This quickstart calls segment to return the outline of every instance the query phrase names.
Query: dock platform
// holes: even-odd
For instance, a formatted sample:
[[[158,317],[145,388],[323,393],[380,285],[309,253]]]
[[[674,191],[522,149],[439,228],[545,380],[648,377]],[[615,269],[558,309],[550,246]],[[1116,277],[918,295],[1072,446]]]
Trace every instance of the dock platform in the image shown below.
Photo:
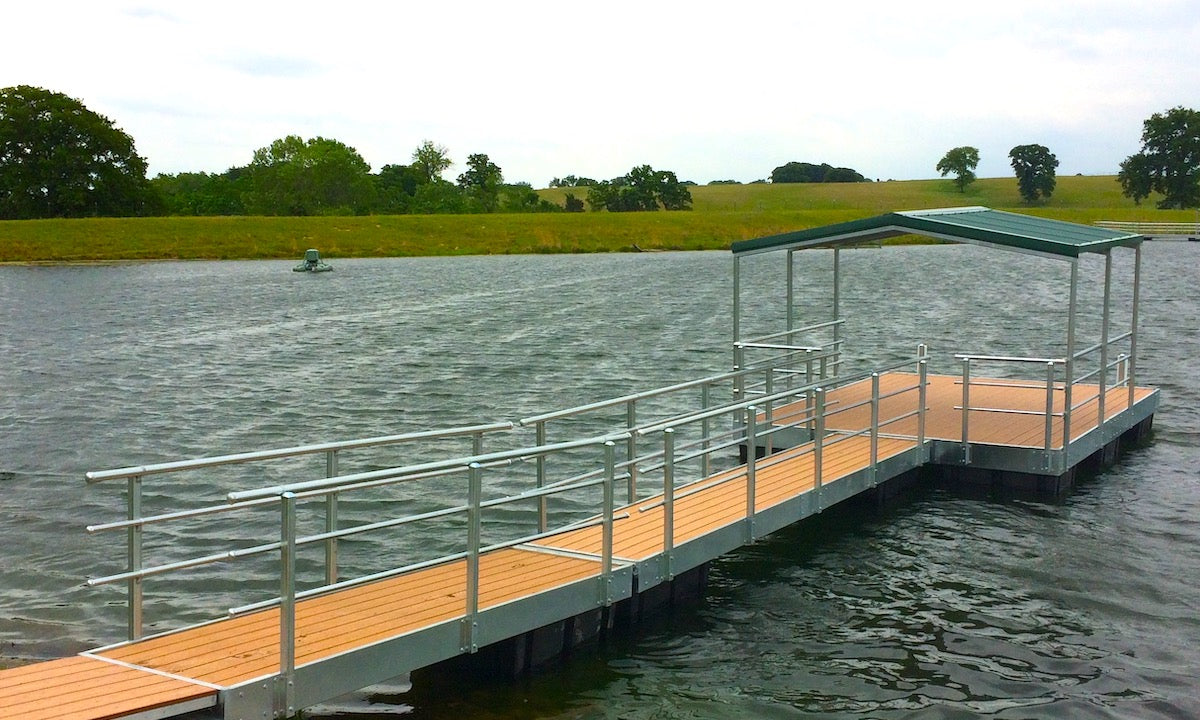
[[[292,717],[305,707],[444,661],[497,648],[507,671],[520,671],[581,641],[602,635],[633,608],[693,580],[713,559],[858,495],[882,492],[923,472],[936,472],[954,482],[995,482],[1046,493],[1070,488],[1078,468],[1113,463],[1123,446],[1148,436],[1160,392],[1137,383],[1137,263],[1129,332],[1109,333],[1112,249],[1140,249],[1141,237],[1089,228],[1071,248],[1105,256],[1103,322],[1099,342],[1082,349],[1075,339],[1077,263],[1072,259],[1065,353],[1039,358],[957,353],[958,374],[932,374],[927,348],[889,366],[854,372],[845,363],[837,287],[838,245],[916,231],[944,238],[954,233],[939,222],[967,212],[967,240],[990,243],[1019,223],[1021,251],[1054,254],[1029,237],[1064,232],[1059,223],[998,218],[977,209],[893,215],[735,245],[734,369],[718,375],[511,422],[262,451],[88,473],[88,482],[126,481],[126,519],[88,527],[94,533],[119,532],[127,537],[127,570],[88,582],[127,586],[129,640],[71,657],[0,671],[0,714],[32,720],[158,720],[179,716],[233,720]],[[278,596],[243,605],[212,621],[143,638],[142,585],[153,578],[263,554],[279,558]],[[325,457],[325,477],[230,492],[217,504],[155,515],[141,513],[142,484],[159,474],[304,456]],[[143,556],[143,535],[161,526],[265,506],[279,511],[278,535],[251,546],[157,566]],[[412,524],[443,521],[466,528],[459,550],[359,577],[343,578],[336,557],[343,538]],[[740,331],[738,253],[787,250],[787,329],[752,337]],[[363,490],[431,480],[454,489],[436,510],[402,512],[360,526],[339,522],[336,499]],[[811,246],[834,250],[833,319],[800,326],[792,320],[792,251]],[[470,450],[459,456],[387,469],[345,473],[338,459],[353,449],[434,439],[469,438]],[[496,507],[525,507],[533,526],[504,534],[487,521]],[[601,414],[610,430],[552,443],[573,420]],[[650,400],[699,394],[691,409],[646,417]],[[297,505],[324,513],[325,532],[304,534],[297,527]],[[322,578],[298,576],[297,554],[324,551]],[[565,511],[551,501],[563,495],[586,498],[591,511]],[[995,376],[978,373],[981,367],[1002,369]]]

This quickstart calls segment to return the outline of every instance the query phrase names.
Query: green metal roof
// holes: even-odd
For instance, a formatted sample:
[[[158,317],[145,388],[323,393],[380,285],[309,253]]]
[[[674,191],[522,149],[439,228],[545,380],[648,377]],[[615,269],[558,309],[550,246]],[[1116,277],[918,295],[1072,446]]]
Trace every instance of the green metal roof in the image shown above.
[[[1138,245],[1146,238],[1137,234],[979,207],[952,208],[896,212],[869,218],[732,243],[732,250],[735,255],[809,247],[829,247],[869,242],[906,234],[915,234],[956,242],[977,244],[1046,255],[1074,258],[1086,252],[1103,252],[1114,247]]]

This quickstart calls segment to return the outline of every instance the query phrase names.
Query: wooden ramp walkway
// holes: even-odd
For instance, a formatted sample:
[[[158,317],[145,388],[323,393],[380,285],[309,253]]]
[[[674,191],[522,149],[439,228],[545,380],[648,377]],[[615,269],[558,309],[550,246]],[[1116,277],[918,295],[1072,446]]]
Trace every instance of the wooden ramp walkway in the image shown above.
[[[604,568],[604,528],[598,525],[566,530],[530,543],[483,553],[479,560],[478,613],[468,623],[468,562],[462,559],[303,600],[296,603],[294,707],[301,708],[525,632],[618,603],[753,540],[929,462],[931,446],[939,442],[962,443],[961,385],[954,377],[929,377],[923,444],[919,444],[916,415],[893,423],[875,437],[853,433],[870,424],[871,382],[860,382],[829,393],[830,407],[868,402],[831,418],[821,450],[806,442],[757,460],[752,474],[745,464],[677,487],[668,497],[661,493],[615,509],[612,525],[611,569]],[[280,611],[277,607],[53,661],[0,671],[0,716],[29,720],[148,720],[208,709],[214,718],[262,718],[280,707]],[[1032,414],[987,412],[971,418],[970,442],[1034,449],[1044,448],[1044,424],[1045,390],[996,379],[972,389],[972,406],[1027,411]],[[1137,387],[1134,401],[1146,410],[1130,417],[1127,388],[1108,393],[1105,414],[1110,419],[1131,418],[1117,429],[1125,431],[1154,412],[1155,390]],[[1074,402],[1083,404],[1072,417],[1072,437],[1082,438],[1098,429],[1097,387],[1089,400],[1079,387]],[[917,405],[917,393],[901,391],[880,401],[880,414],[897,418]],[[879,380],[884,391],[914,386],[916,375],[890,372]],[[808,410],[804,403],[774,408],[774,421]],[[1054,418],[1051,446],[1062,446],[1062,417]]]

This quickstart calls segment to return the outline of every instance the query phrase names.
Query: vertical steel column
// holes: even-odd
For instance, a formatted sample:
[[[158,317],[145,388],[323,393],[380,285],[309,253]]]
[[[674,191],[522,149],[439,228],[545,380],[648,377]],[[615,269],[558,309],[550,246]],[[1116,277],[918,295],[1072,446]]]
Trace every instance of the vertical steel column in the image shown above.
[[[296,506],[295,493],[285,492],[281,496],[280,597],[280,669],[277,681],[275,718],[289,718],[295,715],[295,658],[296,654],[295,611],[296,580],[295,576]]]
[[[1130,351],[1128,361],[1128,368],[1126,376],[1128,384],[1128,406],[1132,408],[1135,398],[1137,350],[1137,338],[1140,292],[1140,284],[1142,243],[1135,245],[1134,275],[1131,319]]]
[[[823,443],[825,432],[825,420],[826,392],[824,388],[816,388],[815,394],[816,409],[813,452],[814,458],[814,486],[817,496],[817,508],[818,512],[823,510],[822,496],[823,458]]]
[[[325,542],[325,583],[331,585],[338,581],[338,538],[328,538]],[[330,492],[326,497],[325,526],[325,533],[337,532],[339,523],[338,516],[338,492]],[[338,451],[334,449],[326,452],[326,478],[338,477]]]
[[[627,501],[631,504],[637,501],[637,488],[638,470],[635,462],[638,454],[637,439],[637,433],[633,431],[637,424],[636,400],[630,399],[627,404],[626,413],[627,428],[629,431],[627,441],[627,471],[628,475],[627,484]]]
[[[477,461],[469,464],[468,529],[466,583],[466,604],[461,636],[461,652],[475,653],[478,649],[476,641],[478,611],[479,607],[479,589],[481,525],[482,467]]]
[[[602,559],[601,570],[602,595],[603,605],[607,607],[613,603],[612,588],[613,540],[615,455],[615,443],[607,440],[604,444],[604,465],[605,471],[603,489]]]
[[[674,578],[673,566],[674,552],[674,429],[668,428],[664,430],[663,445],[664,460],[663,493],[664,522],[663,551],[664,562],[663,575],[669,581]]]
[[[871,409],[870,458],[871,486],[875,487],[877,483],[877,474],[879,434],[880,377],[878,372],[872,372],[871,380],[872,393],[870,411]]]
[[[1062,448],[1065,458],[1071,438],[1071,421],[1073,398],[1075,351],[1075,343],[1077,304],[1078,266],[1079,262],[1077,258],[1073,258],[1071,262],[1068,316],[1066,357],[1065,361],[1063,427],[1063,437]]]
[[[834,272],[833,293],[833,321],[841,320],[840,311],[840,248],[833,247],[833,268]],[[835,322],[833,329],[835,354],[834,359],[835,363],[832,376],[837,377],[840,371],[842,358],[841,331],[841,324]],[[822,367],[822,377],[826,376]]]
[[[747,542],[752,542],[755,538],[754,526],[756,486],[757,440],[757,409],[753,406],[746,408],[746,423],[747,431],[746,438],[747,448],[746,493],[745,536]]]
[[[970,406],[969,397],[970,380],[971,376],[970,367],[970,358],[963,358],[962,363],[963,372],[962,383],[962,409],[961,421],[962,451],[961,462],[965,465],[970,464],[969,419],[969,410]]]
[[[1111,278],[1112,272],[1112,256],[1110,251],[1105,252],[1105,269],[1100,354],[1098,412],[1098,429],[1102,431],[1105,423],[1105,408],[1106,394],[1108,387],[1107,379],[1108,367],[1108,350],[1110,315]]]
[[[734,380],[734,400],[739,401],[744,398],[746,381],[745,374],[741,372],[744,368],[745,356],[745,349],[740,342],[734,342],[734,371],[738,373]]]
[[[539,533],[545,533],[548,525],[548,501],[546,495],[538,497],[538,527]],[[544,453],[538,453],[536,460],[536,485],[539,490],[546,485],[546,459]],[[538,421],[535,426],[535,445],[540,448],[547,443],[546,421]]]
[[[704,417],[701,422],[702,444],[701,472],[703,477],[707,478],[711,473],[710,442],[710,418]],[[706,383],[701,386],[701,412],[706,412],[709,407],[710,401],[710,385]]]
[[[143,589],[141,577],[134,577],[128,581],[127,614],[128,640],[136,640],[142,638],[143,628]],[[137,524],[129,527],[127,531],[127,556],[129,572],[137,572],[143,569],[143,525]],[[133,521],[141,518],[142,510],[142,476],[136,475],[128,478],[127,485],[127,519]]]

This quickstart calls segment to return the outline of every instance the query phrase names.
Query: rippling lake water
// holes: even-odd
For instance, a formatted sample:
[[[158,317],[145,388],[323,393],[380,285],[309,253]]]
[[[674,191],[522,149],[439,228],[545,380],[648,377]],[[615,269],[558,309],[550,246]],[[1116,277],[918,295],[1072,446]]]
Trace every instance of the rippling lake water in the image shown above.
[[[335,272],[316,276],[290,272],[291,262],[194,262],[75,267],[0,266],[0,656],[52,657],[120,639],[124,627],[122,590],[82,587],[83,579],[123,569],[123,537],[85,534],[86,524],[117,519],[124,513],[123,484],[85,486],[84,471],[265,448],[517,418],[723,371],[729,367],[731,263],[728,253],[660,253],[632,255],[482,257],[335,261]],[[1148,243],[1145,250],[1139,381],[1164,391],[1152,442],[1059,500],[1038,502],[925,490],[880,511],[837,509],[716,561],[705,600],[571,661],[560,670],[507,686],[437,687],[323,709],[328,716],[505,717],[589,718],[804,717],[861,718],[1200,717],[1200,389],[1200,243]],[[954,351],[1060,355],[1067,264],[964,246],[919,246],[842,252],[848,354],[863,364],[905,356],[924,341],[947,372]],[[270,591],[269,570],[251,564],[147,583],[147,618],[152,630],[200,620]],[[148,508],[191,506],[238,486],[251,487],[324,472],[316,459],[253,471],[206,472],[146,479]],[[252,519],[237,527],[196,525],[147,543],[162,562],[209,552],[235,535],[269,534],[274,521]],[[745,265],[747,317],[775,316],[784,291],[777,257],[762,257]],[[829,253],[813,251],[796,256],[803,316],[822,318],[828,313]],[[366,542],[346,547],[347,570],[366,571],[376,555],[446,538],[406,538],[387,548]],[[407,463],[422,451],[409,447],[354,456],[369,468]],[[393,496],[348,505],[347,516],[364,517]],[[1133,254],[1119,253],[1115,263],[1122,278]],[[1080,294],[1094,303],[1100,290],[1091,284]],[[1095,330],[1098,314],[1080,323]]]

